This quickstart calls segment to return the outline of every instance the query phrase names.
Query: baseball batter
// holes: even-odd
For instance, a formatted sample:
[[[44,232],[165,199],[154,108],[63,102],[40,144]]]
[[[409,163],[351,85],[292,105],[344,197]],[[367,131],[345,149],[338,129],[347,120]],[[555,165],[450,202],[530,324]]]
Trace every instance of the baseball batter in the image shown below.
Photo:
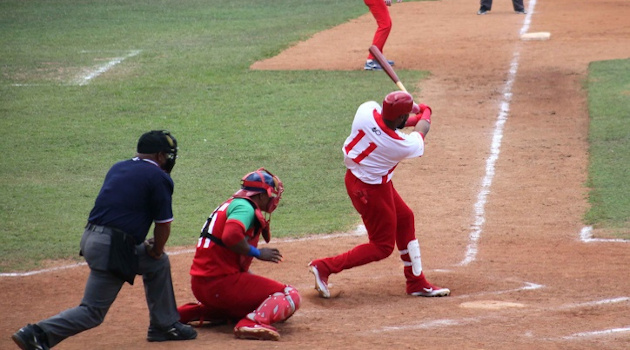
[[[360,215],[367,230],[369,242],[357,246],[349,251],[336,256],[313,260],[309,264],[309,268],[315,277],[315,288],[323,298],[330,298],[328,279],[330,275],[348,269],[384,259],[393,253],[394,243],[398,248],[404,267],[404,275],[406,279],[406,291],[409,295],[430,297],[450,295],[449,289],[436,286],[428,282],[422,269],[420,247],[415,235],[413,212],[402,199],[391,182],[395,167],[404,159],[423,156],[424,150],[424,140],[430,128],[432,110],[428,106],[415,104],[411,95],[400,90],[389,94],[385,97],[382,108],[376,101],[364,102],[356,112],[350,134],[346,140],[342,149],[347,170],[345,178],[346,189],[354,207]],[[398,130],[409,126],[415,128],[409,135]],[[411,118],[409,113],[416,113]]]
[[[251,273],[249,269],[253,258],[276,263],[282,261],[282,256],[276,248],[256,248],[261,234],[267,243],[270,239],[269,215],[276,209],[283,192],[283,185],[280,179],[262,168],[243,176],[241,189],[217,208],[210,216],[203,227],[198,243],[190,272],[192,291],[198,302],[186,304],[178,308],[180,315],[180,322],[206,321],[217,322],[228,320],[238,321],[234,329],[236,338],[266,340],[279,340],[280,336],[276,328],[271,324],[287,320],[300,307],[300,297],[297,290],[291,286]],[[263,212],[268,213],[266,218]]]

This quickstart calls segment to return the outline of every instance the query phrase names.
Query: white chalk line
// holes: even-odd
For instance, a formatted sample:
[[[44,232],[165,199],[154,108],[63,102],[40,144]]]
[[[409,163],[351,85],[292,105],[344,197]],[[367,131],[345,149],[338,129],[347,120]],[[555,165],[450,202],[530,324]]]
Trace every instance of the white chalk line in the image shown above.
[[[101,75],[109,70],[126,59],[137,55],[141,53],[141,50],[133,50],[129,51],[122,51],[125,52],[129,52],[126,55],[114,58],[107,62],[106,64],[99,66],[95,69],[90,70],[85,74],[79,77],[69,84],[62,84],[65,85],[77,85],[82,86],[86,85],[93,79]],[[11,84],[9,86],[18,87],[27,87],[50,86],[56,86],[56,84],[41,84],[19,83]],[[82,50],[81,53],[121,52],[120,50]]]
[[[529,282],[524,282],[524,286],[522,287],[512,289],[495,291],[490,291],[471,294],[463,295],[451,296],[451,299],[476,297],[488,295],[497,295],[528,290],[535,290],[539,289],[544,288],[544,285],[541,285]]]
[[[572,340],[585,338],[590,337],[597,337],[614,335],[617,333],[623,333],[630,332],[630,326],[622,328],[617,328],[595,331],[577,333],[567,336],[561,338],[567,340]]]
[[[138,55],[142,50],[132,50],[126,55],[121,57],[117,57],[111,60],[110,61],[94,70],[90,71],[85,75],[78,78],[78,85],[81,86],[87,85],[91,80],[106,72],[116,65],[120,63],[124,60],[131,57]]]
[[[388,326],[376,328],[368,331],[364,331],[361,333],[379,333],[399,331],[422,330],[433,329],[456,326],[461,326],[473,323],[478,323],[489,319],[512,318],[514,313],[523,313],[527,314],[532,312],[529,307],[524,309],[512,309],[512,312],[509,316],[495,315],[462,318],[456,319],[445,319],[427,320],[417,323],[394,326]],[[602,306],[615,304],[629,301],[630,297],[617,297],[619,298],[606,299],[574,304],[568,304],[553,308],[538,308],[544,312],[552,312],[596,306]],[[531,317],[538,317],[536,314]],[[582,333],[589,334],[592,332]]]
[[[609,239],[593,238],[593,227],[591,226],[587,226],[582,228],[580,232],[580,240],[585,243],[598,242],[609,242],[622,243],[626,243],[630,242],[629,240],[621,239]]]
[[[482,180],[481,188],[477,196],[477,200],[474,206],[475,217],[474,222],[471,226],[471,231],[469,235],[469,243],[467,247],[464,259],[457,265],[462,266],[468,265],[475,260],[478,252],[478,243],[482,233],[485,220],[485,207],[495,173],[495,165],[499,157],[504,127],[508,117],[512,95],[512,87],[517,75],[520,55],[520,45],[518,45],[513,55],[508,73],[508,77],[503,88],[502,98],[500,102],[500,109],[495,123],[489,156],[486,161],[485,174]],[[531,17],[536,4],[536,0],[531,0],[529,3],[528,13],[525,18],[524,23],[520,30],[520,35],[528,31],[531,21]]]
[[[507,79],[503,89],[503,94],[500,103],[500,109],[495,123],[490,152],[490,156],[486,159],[485,175],[482,180],[481,188],[477,196],[477,200],[474,206],[475,219],[469,234],[469,243],[466,250],[464,259],[457,265],[462,266],[468,265],[475,260],[478,252],[478,243],[482,233],[485,220],[485,207],[495,173],[495,165],[499,157],[504,127],[508,117],[510,108],[510,104],[512,97],[512,87],[514,83],[518,69],[520,54],[520,44],[514,52],[510,66]],[[533,12],[536,4],[536,0],[529,1],[528,13],[520,30],[520,35],[527,33],[529,29]],[[583,242],[627,242],[626,240],[618,239],[595,239],[584,236],[592,232],[592,228],[585,228],[580,235]]]
[[[500,103],[500,108],[494,128],[490,152],[490,156],[486,160],[485,174],[482,180],[481,188],[477,196],[477,201],[474,206],[475,220],[471,227],[471,231],[469,235],[469,243],[466,250],[465,257],[459,264],[461,267],[467,265],[476,259],[478,248],[478,242],[480,238],[485,220],[485,207],[495,173],[495,165],[500,153],[504,127],[508,116],[512,94],[512,88],[518,69],[518,65],[520,53],[518,48],[513,55],[507,80],[503,89],[503,96]]]

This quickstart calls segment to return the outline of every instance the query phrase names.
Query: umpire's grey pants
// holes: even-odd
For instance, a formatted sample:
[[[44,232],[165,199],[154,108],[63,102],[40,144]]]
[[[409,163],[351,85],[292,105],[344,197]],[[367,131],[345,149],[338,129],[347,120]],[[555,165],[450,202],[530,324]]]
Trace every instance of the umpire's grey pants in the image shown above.
[[[86,283],[84,295],[80,305],[62,312],[52,317],[37,323],[45,332],[51,347],[71,336],[100,325],[123,285],[124,281],[107,272],[107,268],[111,237],[111,231],[97,232],[85,229],[81,241],[81,249],[90,269],[90,274]],[[142,276],[150,318],[150,324],[160,328],[166,328],[179,320],[172,283],[169,257],[165,254],[158,260],[151,258],[146,252],[143,244],[135,246],[139,261],[139,269],[138,274]]]

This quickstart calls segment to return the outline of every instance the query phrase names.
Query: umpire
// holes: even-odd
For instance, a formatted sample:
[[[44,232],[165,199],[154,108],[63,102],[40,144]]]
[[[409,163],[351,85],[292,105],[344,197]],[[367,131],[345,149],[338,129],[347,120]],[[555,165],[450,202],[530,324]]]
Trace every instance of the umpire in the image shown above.
[[[22,350],[49,349],[69,337],[100,325],[125,282],[132,284],[136,275],[142,275],[150,319],[147,341],[187,340],[196,338],[197,334],[192,327],[178,322],[179,318],[172,283],[169,258],[163,251],[170,234],[170,224],[173,219],[172,208],[172,196],[174,185],[170,173],[175,164],[178,149],[176,140],[167,130],[154,130],[141,135],[137,145],[137,153],[134,158],[116,163],[108,172],[94,206],[90,213],[80,244],[81,252],[88,264],[90,270],[81,304],[35,324],[29,324],[13,334],[12,339]],[[152,223],[154,237],[145,241]]]

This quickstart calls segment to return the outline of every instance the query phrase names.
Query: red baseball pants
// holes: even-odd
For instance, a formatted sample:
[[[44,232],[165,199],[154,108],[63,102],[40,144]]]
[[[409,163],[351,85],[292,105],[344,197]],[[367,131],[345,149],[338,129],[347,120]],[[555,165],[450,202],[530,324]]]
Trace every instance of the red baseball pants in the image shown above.
[[[383,49],[392,27],[392,23],[389,11],[384,1],[385,0],[364,0],[365,5],[367,5],[369,9],[376,21],[378,27],[374,35],[373,39],[372,44],[376,46],[383,52]],[[368,55],[368,59],[374,59],[374,57],[370,52]]]
[[[320,260],[331,273],[337,273],[343,270],[384,259],[393,253],[395,243],[399,250],[406,250],[409,242],[415,239],[414,216],[413,212],[406,204],[393,186],[391,181],[385,184],[375,185],[365,184],[357,178],[348,170],[345,177],[345,181],[347,192],[355,208],[361,216],[368,233],[369,243],[359,245],[349,251],[336,256]],[[403,260],[409,261],[408,255],[403,255]]]

